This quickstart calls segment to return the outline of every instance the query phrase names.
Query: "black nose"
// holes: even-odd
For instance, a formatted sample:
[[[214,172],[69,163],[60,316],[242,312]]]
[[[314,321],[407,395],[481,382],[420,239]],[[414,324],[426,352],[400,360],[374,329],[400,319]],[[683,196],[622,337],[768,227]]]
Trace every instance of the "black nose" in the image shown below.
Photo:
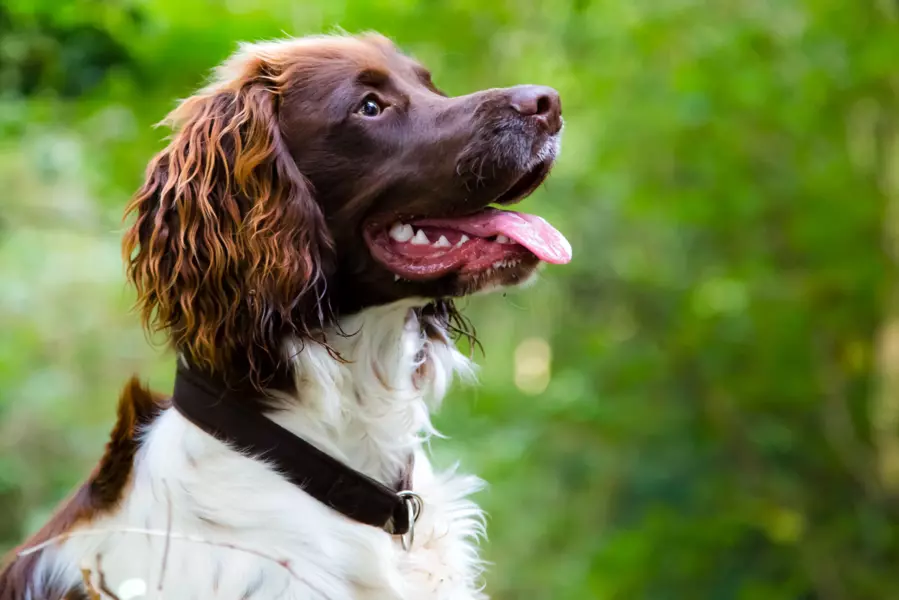
[[[561,128],[561,102],[558,92],[554,89],[546,86],[530,85],[523,85],[510,88],[509,97],[511,107],[523,117],[533,119],[542,124],[551,133],[557,133]]]

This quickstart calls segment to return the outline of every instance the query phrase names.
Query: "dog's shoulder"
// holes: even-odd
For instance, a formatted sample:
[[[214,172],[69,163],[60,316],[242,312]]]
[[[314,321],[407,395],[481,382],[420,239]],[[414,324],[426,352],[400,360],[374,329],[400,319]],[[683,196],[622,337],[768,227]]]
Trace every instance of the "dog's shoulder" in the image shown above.
[[[90,497],[95,509],[104,512],[116,506],[133,471],[134,457],[140,445],[139,438],[144,429],[154,421],[158,415],[170,405],[170,398],[143,386],[136,377],[132,377],[125,386],[120,395],[117,412],[117,418],[104,454],[88,482]]]
[[[119,397],[117,417],[103,456],[85,482],[61,504],[53,516],[40,530],[11,552],[4,562],[0,576],[0,600],[21,600],[34,597],[40,589],[40,598],[48,600],[76,600],[86,596],[80,591],[80,585],[73,588],[71,583],[52,577],[49,571],[45,576],[40,573],[43,553],[39,550],[23,556],[18,554],[65,535],[79,525],[93,520],[114,510],[122,499],[125,488],[133,472],[134,457],[139,447],[141,433],[170,403],[165,395],[153,392],[133,376],[125,385]]]

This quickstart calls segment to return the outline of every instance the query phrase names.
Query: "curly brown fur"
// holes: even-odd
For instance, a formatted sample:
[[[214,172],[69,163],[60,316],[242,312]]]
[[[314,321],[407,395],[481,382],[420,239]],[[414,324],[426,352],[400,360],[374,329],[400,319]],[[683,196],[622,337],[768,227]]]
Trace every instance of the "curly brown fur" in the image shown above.
[[[163,332],[188,361],[210,371],[228,371],[235,360],[245,361],[253,383],[261,384],[262,364],[278,363],[277,350],[285,334],[306,337],[324,321],[325,266],[332,246],[323,217],[305,180],[284,147],[276,113],[284,85],[263,62],[250,63],[229,86],[199,93],[184,102],[164,121],[176,130],[170,145],[150,162],[146,181],[125,212],[137,218],[122,242],[128,277],[138,292],[137,305],[147,331]],[[311,322],[305,316],[310,307],[301,304],[308,297],[314,298]]]

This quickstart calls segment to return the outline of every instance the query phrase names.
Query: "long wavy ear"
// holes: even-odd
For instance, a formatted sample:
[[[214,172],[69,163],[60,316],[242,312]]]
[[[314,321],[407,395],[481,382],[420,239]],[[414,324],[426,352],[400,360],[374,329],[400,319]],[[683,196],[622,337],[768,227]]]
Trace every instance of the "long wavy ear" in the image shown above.
[[[123,248],[129,281],[136,287],[142,321],[149,332],[164,332],[175,346],[193,365],[224,373],[238,364],[247,366],[255,384],[263,365],[278,364],[284,335],[311,336],[324,318],[325,265],[332,251],[323,216],[307,184],[283,143],[277,115],[283,82],[263,59],[238,55],[219,72],[228,76],[186,100],[165,119],[175,132],[171,142],[149,165],[145,181],[125,212],[137,218],[124,237]]]

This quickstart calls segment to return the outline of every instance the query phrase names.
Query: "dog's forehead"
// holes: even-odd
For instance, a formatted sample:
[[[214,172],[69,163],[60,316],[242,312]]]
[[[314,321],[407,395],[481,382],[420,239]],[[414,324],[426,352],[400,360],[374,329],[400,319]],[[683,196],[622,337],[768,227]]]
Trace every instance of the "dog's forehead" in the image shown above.
[[[209,93],[238,88],[247,82],[261,77],[277,82],[288,89],[301,82],[311,83],[316,82],[324,89],[334,89],[340,82],[363,73],[379,75],[383,78],[395,77],[412,81],[420,81],[426,70],[417,62],[400,51],[391,40],[378,34],[366,34],[355,36],[319,36],[243,44],[234,54],[215,70],[212,79],[203,91]]]
[[[313,75],[313,71],[325,69],[333,76],[340,71],[347,74],[360,73],[380,74],[384,76],[415,77],[416,73],[425,70],[419,63],[405,54],[389,39],[378,34],[367,34],[358,36],[342,36],[307,38],[295,41],[287,51],[284,62],[285,70],[299,72],[307,76]]]
[[[400,49],[391,39],[379,34],[364,34],[364,35],[341,38],[346,44],[345,48],[350,56],[361,64],[368,66],[377,66],[393,68],[398,67],[406,67],[418,64]]]

